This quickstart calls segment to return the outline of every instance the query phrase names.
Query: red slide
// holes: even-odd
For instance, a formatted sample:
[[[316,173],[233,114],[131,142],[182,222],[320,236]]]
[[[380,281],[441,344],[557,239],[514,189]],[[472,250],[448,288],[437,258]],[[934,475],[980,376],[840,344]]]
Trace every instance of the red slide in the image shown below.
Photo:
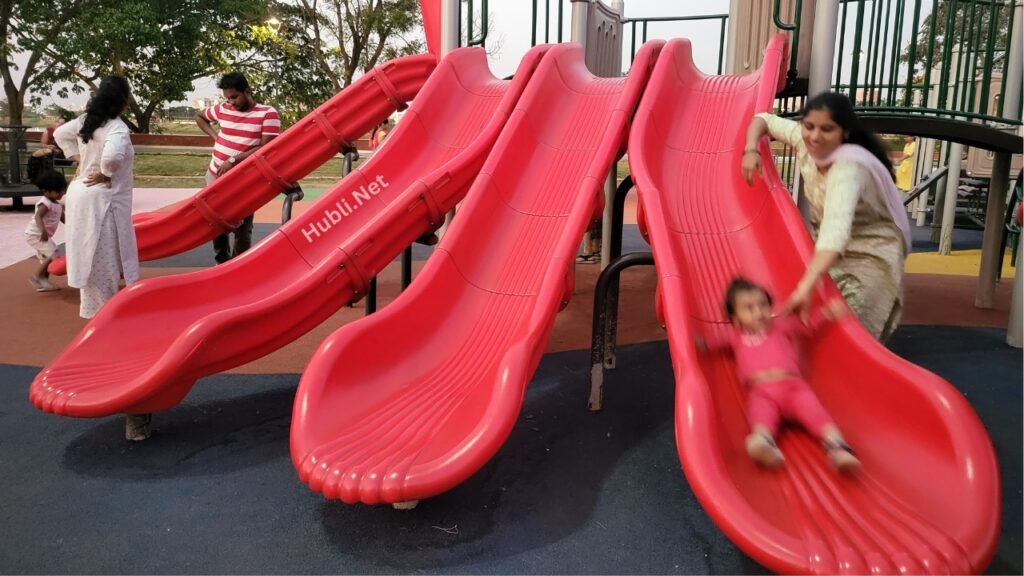
[[[574,258],[584,231],[602,207],[603,185],[610,167],[623,150],[627,126],[662,42],[650,42],[639,52],[628,78],[596,78],[587,71],[579,44],[560,44],[549,49],[443,240],[409,289],[382,311],[333,333],[316,352],[299,383],[291,428],[291,455],[302,480],[327,497],[369,504],[417,500],[444,492],[468,478],[495,454],[513,427],[527,386],[543,352],[557,312],[573,294]]]
[[[172,211],[137,214],[134,218],[140,261],[150,261],[184,252],[211,240],[235,226],[297,181],[309,174],[394,112],[413,99],[435,67],[437,59],[430,55],[415,55],[392,60],[376,68],[342,91],[213,183]],[[60,275],[66,274],[66,261],[62,256],[50,264],[49,272]]]
[[[454,50],[438,66],[386,144],[371,159],[332,188],[311,209],[287,223],[244,254],[222,265],[192,273],[144,280],[117,294],[30,386],[30,399],[41,410],[70,416],[95,417],[119,413],[149,413],[178,404],[198,378],[254,360],[300,337],[348,302],[362,297],[370,280],[416,238],[442,224],[445,213],[465,195],[546,47],[539,46],[526,55],[514,81],[497,80],[488,69],[484,50],[477,48]]]
[[[770,111],[783,69],[785,44],[781,36],[770,41],[761,72],[746,76],[705,76],[693,66],[689,41],[674,40],[662,51],[637,114],[629,142],[630,167],[643,204],[644,224],[654,253],[660,287],[660,305],[667,328],[676,382],[676,433],[679,456],[692,489],[712,519],[745,552],[771,570],[786,573],[966,573],[983,571],[994,554],[1000,527],[1000,489],[996,458],[984,427],[962,395],[944,380],[891,354],[851,318],[829,328],[807,351],[809,381],[863,462],[863,470],[848,478],[831,471],[821,447],[806,433],[787,430],[779,440],[787,461],[780,471],[759,470],[745,454],[744,439],[748,431],[743,390],[734,373],[731,357],[698,355],[693,335],[713,336],[728,325],[722,306],[725,285],[738,273],[766,285],[780,298],[791,293],[814,249],[798,213],[774,167],[766,141],[760,146],[767,175],[751,188],[742,180],[739,169],[747,125],[755,112]],[[828,281],[822,295],[838,299],[838,290]]]

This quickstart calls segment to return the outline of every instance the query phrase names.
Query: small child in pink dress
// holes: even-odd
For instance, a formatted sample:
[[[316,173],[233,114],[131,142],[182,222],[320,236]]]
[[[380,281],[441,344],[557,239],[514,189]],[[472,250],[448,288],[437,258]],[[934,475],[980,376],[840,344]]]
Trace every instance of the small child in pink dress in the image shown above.
[[[849,471],[858,467],[860,463],[844,440],[838,428],[801,374],[797,342],[798,338],[812,335],[826,323],[847,314],[846,304],[838,300],[831,302],[806,325],[794,316],[772,317],[772,297],[766,289],[743,278],[735,278],[727,289],[725,308],[735,328],[724,341],[715,344],[713,348],[732,348],[739,378],[748,388],[748,417],[753,431],[746,439],[746,451],[755,462],[769,468],[782,465],[784,458],[774,439],[782,420],[794,421],[821,439],[831,464],[839,471]]]

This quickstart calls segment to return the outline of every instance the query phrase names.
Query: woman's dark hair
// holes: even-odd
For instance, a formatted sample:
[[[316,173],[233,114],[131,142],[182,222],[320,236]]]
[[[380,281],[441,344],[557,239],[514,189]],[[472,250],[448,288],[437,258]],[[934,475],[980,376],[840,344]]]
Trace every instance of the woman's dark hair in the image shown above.
[[[239,72],[230,72],[223,76],[218,83],[218,88],[222,90],[225,89],[233,89],[242,92],[244,92],[250,89],[249,83],[244,75]]]
[[[735,301],[738,294],[744,292],[760,292],[764,294],[768,301],[769,305],[773,305],[773,300],[772,296],[765,288],[742,277],[736,277],[731,282],[726,290],[725,303],[725,308],[730,320],[735,314]]]
[[[847,96],[832,92],[823,92],[809,99],[804,106],[801,112],[801,117],[805,116],[810,110],[828,110],[832,119],[844,132],[843,142],[859,145],[867,150],[885,166],[890,175],[894,177],[892,166],[885,148],[876,135],[863,126],[855,112],[853,105]]]
[[[98,88],[86,106],[86,114],[79,134],[84,142],[89,142],[95,130],[104,125],[108,120],[116,118],[121,114],[129,102],[130,94],[130,88],[126,78],[119,76],[107,76],[102,79]]]

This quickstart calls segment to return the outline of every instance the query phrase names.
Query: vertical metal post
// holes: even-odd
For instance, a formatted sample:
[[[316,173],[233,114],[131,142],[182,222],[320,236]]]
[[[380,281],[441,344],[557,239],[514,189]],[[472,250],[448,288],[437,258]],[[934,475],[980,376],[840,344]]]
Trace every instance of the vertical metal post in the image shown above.
[[[370,280],[365,301],[364,315],[369,315],[375,312],[377,308],[377,277],[374,277]]]
[[[975,300],[975,307],[988,309],[993,307],[995,285],[1001,260],[999,252],[1001,245],[1006,196],[1010,181],[1011,153],[999,152],[995,156],[988,194],[985,225],[980,268]],[[1003,105],[1003,117],[1012,120],[1019,119],[1021,92],[1021,84],[1024,79],[1024,56],[1021,52],[1024,48],[1024,40],[1021,33],[1024,2],[1017,0],[1010,32],[1013,39],[1009,51],[1005,74],[1003,80],[1005,91]]]
[[[930,175],[934,170],[935,139],[927,139],[924,143],[923,152],[923,164],[922,175]],[[923,227],[926,223],[927,213],[927,207],[929,199],[930,191],[925,191],[920,197],[916,224]]]
[[[461,41],[460,31],[461,11],[461,0],[442,0],[441,15],[441,57],[460,47]],[[438,238],[442,238],[455,215],[454,208],[446,214],[444,223],[437,231]]]
[[[586,52],[587,38],[587,29],[589,5],[589,0],[572,0],[571,23],[571,30],[570,41],[579,43],[584,46],[584,52]]]
[[[1024,272],[1022,272],[1022,254],[1024,254],[1024,233],[1018,236],[1018,245],[1015,275],[1012,293],[1006,340],[1007,344],[1016,348],[1024,348],[1024,319],[1022,319],[1022,296],[1024,296]]]
[[[838,27],[839,5],[839,0],[817,0],[813,32],[812,47],[808,85],[808,95],[813,96],[831,89],[831,78],[835,54],[835,44]]]
[[[442,0],[441,11],[441,44],[440,48],[442,57],[451,51],[459,47],[461,42],[460,35],[460,0]]]
[[[944,209],[945,187],[948,182],[949,172],[947,168],[946,175],[942,176],[943,180],[936,183],[935,192],[934,208],[931,225],[930,241],[935,243],[939,242],[941,235],[940,230],[941,224],[944,214]],[[938,168],[944,167],[948,168],[949,152],[950,142],[941,142],[936,145],[940,147],[939,154],[939,163]]]
[[[959,183],[961,169],[963,145],[959,143],[952,143],[950,147],[949,168],[946,184],[941,230],[939,244],[939,254],[944,255],[950,255],[952,248],[953,234],[956,215],[956,204],[958,196],[957,190]]]
[[[730,0],[728,24],[728,40],[725,59],[726,59],[725,72],[728,74],[736,74],[738,70],[736,62],[737,58],[738,35],[738,28],[740,20],[739,16],[740,4],[742,0]]]
[[[412,247],[408,246],[402,253],[401,258],[401,288],[403,291],[410,285],[412,277]]]

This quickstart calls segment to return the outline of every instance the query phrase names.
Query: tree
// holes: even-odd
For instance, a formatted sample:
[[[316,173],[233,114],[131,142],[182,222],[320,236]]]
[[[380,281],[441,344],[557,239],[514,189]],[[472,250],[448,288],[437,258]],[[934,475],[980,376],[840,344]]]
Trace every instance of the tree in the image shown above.
[[[424,41],[411,35],[419,33],[421,20],[418,0],[277,0],[273,5],[274,21],[253,28],[254,40],[252,54],[235,62],[237,67],[245,71],[258,94],[277,107],[285,124],[296,121],[339,91],[348,86],[361,74],[390,59],[424,51]]]
[[[44,87],[56,64],[51,46],[80,14],[88,2],[84,0],[67,0],[52,2],[40,2],[36,0],[0,0],[0,31],[5,41],[0,51],[0,75],[3,79],[4,94],[8,103],[8,117],[11,124],[22,124],[28,92]],[[23,57],[24,64],[20,67],[15,61],[16,56]],[[16,72],[21,72],[21,78],[15,78]]]
[[[65,98],[69,91],[79,93],[96,88],[102,76],[112,74],[124,75],[132,85],[133,97],[124,117],[133,131],[149,132],[154,114],[168,101],[182,100],[195,81],[225,68],[233,58],[252,47],[251,26],[264,20],[267,12],[265,3],[251,0],[119,0],[116,2],[96,2],[52,41],[51,53],[55,64],[44,76],[49,83],[70,80],[78,82],[57,92]]]
[[[960,3],[957,7],[952,24],[952,47],[959,46],[967,33],[965,46],[977,51],[977,66],[983,66],[987,46],[991,41],[995,41],[996,57],[1006,50],[1010,24],[1008,9],[1003,6],[997,7],[995,13],[996,34],[994,39],[990,38],[992,15],[988,4],[972,4]],[[902,53],[901,62],[908,62],[910,58],[911,46],[913,46],[915,71],[923,72],[927,65],[927,57],[931,36],[931,29],[933,18],[936,25],[935,29],[932,67],[942,61],[946,44],[947,27],[950,23],[950,1],[943,1],[938,4],[936,11],[925,18],[917,34],[916,43],[907,46]]]

